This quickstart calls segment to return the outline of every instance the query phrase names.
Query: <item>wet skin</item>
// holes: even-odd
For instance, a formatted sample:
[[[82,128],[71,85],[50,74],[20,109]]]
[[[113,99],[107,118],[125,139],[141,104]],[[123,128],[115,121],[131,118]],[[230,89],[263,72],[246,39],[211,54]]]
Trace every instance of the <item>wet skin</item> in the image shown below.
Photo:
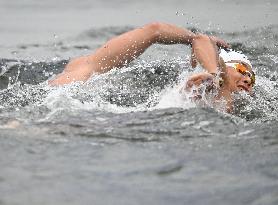
[[[252,85],[250,76],[246,75],[243,74],[237,71],[232,67],[230,66],[226,66],[226,71],[223,77],[226,85],[225,86],[227,90],[228,88],[231,93],[235,92],[244,91],[250,93],[252,92]],[[247,66],[249,72],[253,72],[252,71],[251,67],[247,64],[243,64]],[[243,63],[239,61],[231,61],[228,63],[235,63],[233,62],[241,63]]]
[[[217,90],[214,100],[217,105],[218,100],[224,99],[226,102],[227,112],[232,112],[233,110],[234,102],[233,97],[233,93],[235,93],[243,91],[251,94],[253,89],[250,77],[239,72],[232,67],[224,65],[221,66],[222,72],[220,76],[223,80],[223,83],[220,87],[219,83],[219,79],[213,75],[207,72],[198,73],[192,76],[188,79],[184,88],[187,92],[191,92],[194,87],[198,87],[204,84],[204,85],[209,86],[213,88]],[[200,96],[197,92],[196,95],[192,99],[200,100]],[[247,64],[248,71],[252,72],[251,67]],[[228,63],[234,62],[243,63],[239,61],[232,61]],[[209,93],[212,89],[208,89]],[[208,82],[212,82],[208,84]]]

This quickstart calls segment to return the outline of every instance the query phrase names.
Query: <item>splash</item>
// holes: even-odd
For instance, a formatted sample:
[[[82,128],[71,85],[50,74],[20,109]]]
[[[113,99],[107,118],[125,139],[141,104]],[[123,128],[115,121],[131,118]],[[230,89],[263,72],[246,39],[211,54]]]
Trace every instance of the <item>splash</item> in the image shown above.
[[[94,76],[87,82],[83,84],[77,82],[62,87],[52,88],[52,90],[45,99],[43,104],[51,110],[62,110],[60,109],[71,110],[81,109],[88,110],[99,110],[107,112],[120,113],[143,111],[154,109],[160,109],[170,107],[179,107],[188,108],[194,106],[193,102],[187,101],[185,104],[184,97],[179,91],[183,83],[177,84],[180,81],[181,75],[184,82],[184,77],[190,73],[186,72],[178,76],[176,71],[181,69],[180,65],[184,66],[185,62],[183,61],[177,61],[176,59],[170,62],[164,62],[164,66],[160,64],[162,63],[158,61],[147,63],[143,61],[139,64],[135,64],[124,68],[111,70],[110,72],[100,75]]]
[[[182,91],[186,81],[192,73],[197,73],[203,71],[200,67],[193,71],[189,69],[189,62],[178,59],[173,59],[170,61],[153,61],[149,62],[141,61],[120,69],[115,69],[105,74],[94,76],[87,82],[82,84],[77,82],[72,84],[60,87],[49,87],[46,82],[40,83],[36,85],[23,84],[19,81],[2,90],[0,95],[1,109],[17,109],[28,106],[44,106],[50,111],[47,115],[46,119],[58,117],[61,113],[77,112],[81,110],[86,111],[98,111],[116,113],[124,113],[156,110],[154,109],[177,108],[189,109],[196,107],[211,107],[223,113],[223,106],[220,105],[216,107],[213,105],[209,97],[205,97],[205,92],[203,92],[202,99],[204,103],[200,105],[195,103],[191,100],[193,93],[186,93]],[[255,91],[256,95],[251,96],[241,93],[235,95],[236,101],[236,108],[235,115],[252,122],[260,122],[264,121],[277,120],[277,83],[269,78],[258,76]],[[270,78],[275,78],[275,72]],[[29,65],[34,66],[34,64]]]
[[[40,62],[21,60],[5,59],[1,59],[0,64],[1,68],[0,81],[0,109],[3,115],[26,109],[33,110],[42,109],[48,114],[54,112],[53,116],[63,112],[77,112],[82,110],[121,113],[145,111],[150,111],[155,109],[176,108],[189,109],[195,107],[204,107],[194,103],[190,99],[191,93],[185,94],[180,91],[188,78],[192,73],[202,71],[189,69],[189,55],[173,58],[185,48],[181,47],[176,48],[170,47],[158,47],[143,55],[141,58],[130,65],[121,69],[115,69],[105,74],[92,77],[86,84],[75,83],[63,87],[55,88],[48,87],[45,81],[50,77],[57,73],[61,72],[68,60],[54,60],[50,62]],[[245,32],[221,34],[217,33],[214,35],[224,35],[223,39],[233,38],[232,43],[232,47],[236,50],[241,50],[249,56],[256,74],[257,80],[254,90],[256,95],[250,96],[241,93],[236,95],[237,103],[235,115],[243,119],[256,123],[277,120],[278,113],[277,104],[277,78],[277,37],[276,32],[278,27],[273,26],[269,28],[259,29],[255,36],[252,37],[253,31]],[[87,34],[84,44],[88,44],[92,39],[97,38],[98,33],[96,35]],[[62,55],[64,45],[55,49]],[[208,99],[205,98],[207,107],[212,107]],[[38,49],[46,50],[46,47],[38,47]],[[111,30],[104,30],[110,35]],[[168,59],[166,60],[149,60],[151,59]],[[265,35],[268,38],[260,38]],[[220,110],[218,107],[213,109]]]

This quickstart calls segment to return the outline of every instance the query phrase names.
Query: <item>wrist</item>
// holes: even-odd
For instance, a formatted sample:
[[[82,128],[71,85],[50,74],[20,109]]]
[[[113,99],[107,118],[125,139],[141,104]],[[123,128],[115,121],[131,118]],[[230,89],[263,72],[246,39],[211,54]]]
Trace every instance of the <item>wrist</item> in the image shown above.
[[[214,75],[212,76],[217,77],[219,75],[215,72],[209,72],[209,74]]]
[[[186,35],[185,40],[186,38],[186,43],[191,45],[192,47],[193,43],[194,39],[195,41],[196,36],[197,35],[192,32],[190,32],[190,33]]]
[[[212,75],[214,79],[214,83],[219,86],[216,87],[221,87],[222,86],[224,82],[222,76],[221,78],[220,73],[210,72],[208,73]]]

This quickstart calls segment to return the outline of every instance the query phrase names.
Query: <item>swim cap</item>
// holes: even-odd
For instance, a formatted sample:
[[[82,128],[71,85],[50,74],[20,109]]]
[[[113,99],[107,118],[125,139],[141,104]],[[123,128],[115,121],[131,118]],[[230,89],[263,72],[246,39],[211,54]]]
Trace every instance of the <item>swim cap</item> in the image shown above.
[[[233,60],[241,61],[251,66],[252,69],[252,65],[251,63],[248,59],[246,55],[242,54],[241,52],[237,52],[232,50],[228,51],[228,52],[223,49],[221,49],[221,51],[219,55],[221,56],[225,63]]]

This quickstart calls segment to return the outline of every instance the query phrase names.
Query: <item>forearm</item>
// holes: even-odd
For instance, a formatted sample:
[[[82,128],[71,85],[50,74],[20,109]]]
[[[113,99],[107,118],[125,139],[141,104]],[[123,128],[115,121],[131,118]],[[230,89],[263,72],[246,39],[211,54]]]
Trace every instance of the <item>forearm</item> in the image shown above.
[[[194,56],[193,57],[200,63],[202,67],[210,73],[217,73],[218,64],[219,64],[217,49],[215,42],[211,41],[209,37],[205,35],[201,34],[199,34],[193,39],[192,44],[192,51]]]
[[[153,23],[145,25],[141,28],[136,29],[123,34],[114,38],[110,40],[93,54],[89,57],[91,61],[98,62],[99,67],[94,69],[98,72],[105,72],[110,69],[114,67],[119,67],[130,62],[143,53],[147,48],[153,44],[157,43],[164,44],[191,44],[195,34],[188,30],[171,25],[162,23]]]
[[[182,28],[169,24],[159,24],[158,29],[155,31],[157,32],[156,37],[157,35],[156,43],[165,44],[187,44],[185,45],[191,44],[193,40],[196,36],[194,33],[187,29]]]

